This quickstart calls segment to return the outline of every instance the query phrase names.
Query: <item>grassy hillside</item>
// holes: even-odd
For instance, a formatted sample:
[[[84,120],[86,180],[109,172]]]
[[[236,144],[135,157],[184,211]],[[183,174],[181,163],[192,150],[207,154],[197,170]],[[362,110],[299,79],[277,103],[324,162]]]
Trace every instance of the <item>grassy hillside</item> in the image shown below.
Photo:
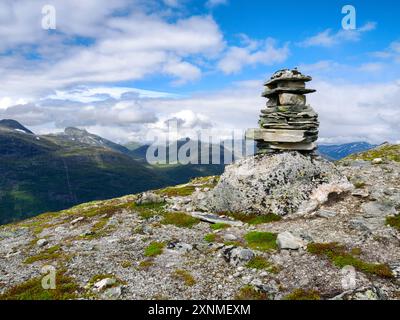
[[[370,150],[360,153],[353,154],[346,158],[346,159],[357,160],[355,159],[370,161],[377,158],[381,158],[385,161],[393,161],[400,162],[400,145],[396,144],[384,144],[380,146]]]
[[[130,154],[128,149],[107,140],[84,131],[73,128],[64,134],[39,136],[35,135],[18,123],[13,123],[13,127],[0,125],[0,224],[16,221],[44,212],[61,210],[82,203],[95,200],[103,200],[186,182],[195,177],[221,174],[223,170],[224,165],[173,165],[151,166],[146,162],[144,157],[135,157]],[[22,132],[21,128],[27,131]]]

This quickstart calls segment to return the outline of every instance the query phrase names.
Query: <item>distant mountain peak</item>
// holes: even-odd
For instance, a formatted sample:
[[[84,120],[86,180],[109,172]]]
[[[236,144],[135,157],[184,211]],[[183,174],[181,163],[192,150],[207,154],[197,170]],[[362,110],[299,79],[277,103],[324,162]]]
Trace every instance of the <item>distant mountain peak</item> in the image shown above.
[[[29,134],[35,134],[17,121],[12,119],[2,119],[4,120],[0,120],[0,126],[1,128],[5,128],[11,130],[15,130],[15,131],[24,133]]]
[[[87,130],[83,129],[81,129],[74,127],[67,127],[66,129],[65,127],[64,133],[67,135],[73,135],[71,136],[80,135],[78,136],[86,135],[90,135],[90,134]]]

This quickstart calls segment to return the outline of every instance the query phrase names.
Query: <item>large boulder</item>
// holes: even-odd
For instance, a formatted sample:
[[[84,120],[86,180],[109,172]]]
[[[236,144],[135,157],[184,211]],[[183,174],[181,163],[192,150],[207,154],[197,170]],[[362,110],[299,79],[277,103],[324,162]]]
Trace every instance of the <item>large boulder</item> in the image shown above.
[[[225,172],[221,177],[217,186],[206,194],[198,192],[193,195],[193,206],[202,211],[227,212],[236,212],[256,214],[267,214],[272,213],[280,215],[295,213],[301,208],[306,211],[315,210],[320,204],[328,199],[330,193],[340,193],[348,190],[350,183],[337,169],[333,163],[313,154],[303,154],[296,151],[271,154],[258,155],[242,159],[226,167]],[[306,210],[303,208],[312,208]]]

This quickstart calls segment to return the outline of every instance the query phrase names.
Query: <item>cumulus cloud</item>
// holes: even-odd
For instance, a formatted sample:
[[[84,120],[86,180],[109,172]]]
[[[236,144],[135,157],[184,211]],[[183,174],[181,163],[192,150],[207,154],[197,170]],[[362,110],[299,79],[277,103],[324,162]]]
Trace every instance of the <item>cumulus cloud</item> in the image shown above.
[[[367,32],[374,30],[376,27],[376,22],[369,22],[359,28],[354,30],[340,30],[335,33],[330,29],[327,29],[315,35],[310,37],[299,43],[300,46],[305,47],[319,46],[324,47],[331,47],[335,45],[340,44],[344,42],[355,42],[360,40],[362,35]]]
[[[194,130],[220,130],[222,135],[229,131],[256,127],[260,110],[265,104],[265,99],[260,96],[263,82],[254,80],[235,83],[231,86],[216,92],[205,92],[190,96],[175,98],[167,97],[147,98],[138,96],[118,99],[108,98],[100,102],[79,102],[59,100],[44,100],[37,104],[29,104],[13,106],[6,109],[0,109],[0,118],[13,118],[34,129],[39,127],[41,132],[50,131],[58,131],[66,126],[79,126],[113,140],[120,141],[136,140],[145,141],[150,131],[157,135],[165,135],[170,120],[175,120],[181,129],[181,137]],[[400,140],[400,112],[397,105],[400,100],[400,82],[353,84],[343,81],[327,81],[317,79],[309,84],[318,91],[308,96],[308,101],[320,115],[320,142],[338,143],[361,140],[376,143],[387,141],[394,142]]]
[[[265,65],[270,65],[282,62],[286,60],[289,54],[288,44],[279,47],[274,39],[269,38],[262,41],[252,40],[244,36],[242,43],[242,46],[233,46],[228,49],[223,58],[219,61],[218,66],[220,70],[227,74],[238,73],[245,65],[251,65],[253,66],[258,64]]]
[[[119,0],[113,1],[100,0],[76,1],[53,1],[57,11],[57,32],[46,32],[40,28],[41,7],[46,1],[15,1],[7,0],[1,4],[5,12],[9,12],[13,17],[11,26],[4,21],[0,25],[0,35],[4,40],[0,45],[0,53],[12,49],[16,52],[12,56],[5,54],[0,56],[0,73],[2,77],[2,86],[0,90],[0,98],[17,96],[32,97],[43,96],[53,90],[90,83],[107,83],[137,80],[155,74],[170,77],[175,84],[181,84],[199,79],[202,73],[201,67],[194,62],[217,56],[225,46],[222,34],[217,24],[211,16],[190,16],[180,17],[165,13],[161,10],[151,10],[145,6],[154,6],[156,2]],[[124,15],[118,14],[124,8]]]

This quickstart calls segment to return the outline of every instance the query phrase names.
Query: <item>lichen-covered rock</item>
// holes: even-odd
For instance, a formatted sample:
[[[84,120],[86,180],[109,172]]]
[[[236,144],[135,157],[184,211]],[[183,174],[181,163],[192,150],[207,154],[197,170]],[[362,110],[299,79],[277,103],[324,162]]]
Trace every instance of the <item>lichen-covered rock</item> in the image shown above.
[[[294,213],[303,205],[308,203],[310,196],[314,195],[313,209],[329,197],[329,193],[339,193],[350,186],[349,182],[337,169],[335,165],[315,155],[305,155],[295,151],[275,154],[254,156],[246,158],[226,167],[225,171],[216,187],[205,195],[194,193],[193,198],[193,205],[202,211],[229,212],[236,212],[256,214],[267,214],[272,213],[282,215]]]

